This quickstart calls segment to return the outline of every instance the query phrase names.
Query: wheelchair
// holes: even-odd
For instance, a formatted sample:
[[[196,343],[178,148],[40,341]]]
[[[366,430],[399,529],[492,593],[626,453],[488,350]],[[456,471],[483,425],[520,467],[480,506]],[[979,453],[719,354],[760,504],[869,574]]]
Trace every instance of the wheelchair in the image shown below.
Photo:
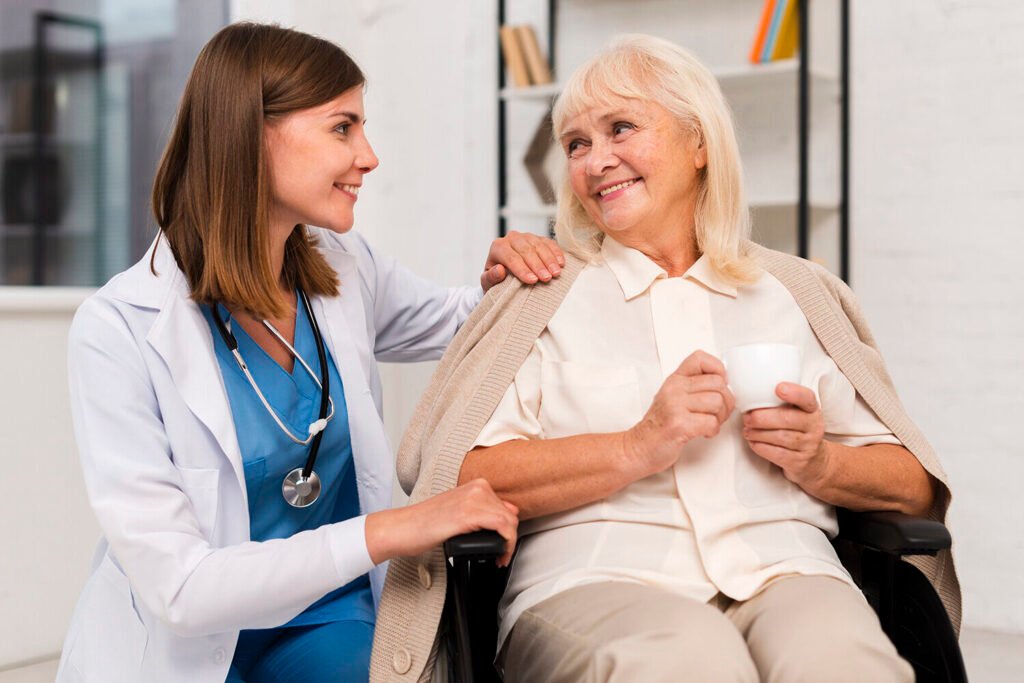
[[[900,557],[925,554],[932,555],[951,546],[951,535],[942,523],[893,512],[855,512],[839,509],[839,534],[833,542],[842,561],[865,595],[899,654],[913,666],[918,683],[966,683],[967,677],[956,634],[940,598],[923,573]],[[497,632],[497,605],[507,580],[507,569],[497,569],[493,561],[504,551],[504,541],[496,532],[482,531],[455,537],[445,543],[445,554],[449,561],[447,597],[440,634],[446,646],[449,683],[493,683],[501,680],[493,664]]]

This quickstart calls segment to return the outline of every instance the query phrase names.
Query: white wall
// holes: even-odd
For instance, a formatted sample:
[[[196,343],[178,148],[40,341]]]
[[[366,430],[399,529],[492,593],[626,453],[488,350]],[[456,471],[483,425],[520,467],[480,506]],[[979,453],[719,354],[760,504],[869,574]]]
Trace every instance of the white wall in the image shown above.
[[[968,625],[1024,632],[1024,513],[1017,500],[1024,477],[1024,445],[1019,432],[1024,410],[1024,270],[1020,265],[1024,238],[1024,131],[1019,124],[1024,105],[1024,4],[1011,0],[906,1],[858,0],[853,4],[853,225],[852,282],[871,321],[906,406],[936,447],[954,484],[952,526]]]
[[[58,652],[75,602],[83,584],[99,532],[87,502],[71,428],[67,390],[66,340],[72,314],[89,290],[0,288],[0,338],[4,342],[0,359],[0,451],[0,513],[0,549],[0,634],[0,671],[11,665],[51,656]]]
[[[856,0],[852,26],[853,223],[852,277],[909,411],[933,441],[949,471],[956,494],[951,521],[965,594],[966,624],[1024,632],[1024,515],[1010,503],[1024,477],[1024,448],[1014,430],[1023,407],[1024,276],[1017,266],[1024,199],[1024,135],[1016,122],[1024,106],[1024,7],[1013,0],[907,0]],[[368,113],[383,163],[362,196],[357,226],[420,272],[451,283],[472,277],[492,225],[493,175],[494,2],[372,2],[280,4],[237,0],[235,16],[279,17],[280,22],[319,32],[351,49],[369,73]],[[389,429],[396,435],[423,377],[388,371]],[[510,15],[540,22],[534,0],[511,2]],[[563,0],[576,13],[581,3]]]

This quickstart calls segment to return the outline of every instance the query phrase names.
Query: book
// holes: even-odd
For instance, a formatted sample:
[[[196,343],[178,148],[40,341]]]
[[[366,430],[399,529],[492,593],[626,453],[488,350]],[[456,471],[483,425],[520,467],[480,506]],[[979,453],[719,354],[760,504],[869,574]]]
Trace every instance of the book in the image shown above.
[[[799,3],[795,0],[786,0],[786,5],[771,54],[772,61],[794,57],[799,46]]]
[[[531,84],[536,85],[551,83],[552,77],[549,65],[541,52],[534,28],[530,25],[520,25],[516,27],[516,32],[520,46],[524,54]]]
[[[783,12],[787,4],[786,0],[777,0],[773,9],[772,17],[760,57],[760,62],[766,63],[771,61],[771,56],[775,43],[782,17]]]
[[[517,87],[530,86],[530,78],[522,47],[519,42],[516,30],[513,26],[503,25],[498,32],[506,65],[513,85]]]
[[[749,62],[755,64],[760,63],[760,58],[764,45],[767,33],[773,13],[776,0],[764,0],[761,16],[758,25],[753,44],[748,57]]]

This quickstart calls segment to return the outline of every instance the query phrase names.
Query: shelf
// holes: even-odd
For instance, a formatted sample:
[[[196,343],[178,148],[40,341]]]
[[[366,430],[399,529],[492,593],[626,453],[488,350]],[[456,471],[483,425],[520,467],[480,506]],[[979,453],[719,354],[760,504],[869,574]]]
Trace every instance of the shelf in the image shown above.
[[[781,196],[779,197],[752,197],[748,199],[748,206],[752,210],[795,209],[799,206],[799,199],[795,196]],[[819,199],[811,198],[809,204],[811,209],[817,211],[838,211],[840,207],[838,199]]]
[[[743,65],[712,70],[724,90],[736,87],[747,87],[791,83],[795,88],[799,72],[799,61],[795,59],[788,59],[763,64],[751,65]],[[812,90],[815,84],[824,85],[838,92],[839,82],[836,76],[817,70],[812,67],[809,72]]]
[[[11,148],[31,147],[35,142],[35,133],[31,132],[8,132],[0,131],[0,146]],[[46,133],[43,135],[44,145],[51,147],[90,147],[94,145],[94,141],[83,139],[76,139],[60,136],[53,133]]]
[[[44,233],[46,239],[57,238],[61,239],[68,238],[84,238],[95,236],[91,228],[83,228],[79,226],[70,227],[59,224],[47,224]],[[36,230],[34,224],[19,223],[15,224],[0,224],[0,238],[21,238],[35,236]]]
[[[46,51],[48,69],[53,72],[95,71],[97,64],[97,54],[95,49],[69,49],[48,47]],[[6,80],[31,77],[34,69],[35,51],[29,47],[0,51],[0,79]]]
[[[528,206],[524,205],[522,206],[505,206],[500,209],[500,216],[507,219],[535,219],[539,218],[554,219],[558,208],[554,205],[538,205]]]
[[[723,90],[756,86],[791,85],[796,88],[799,69],[799,62],[795,58],[762,64],[728,67],[712,70]],[[561,92],[562,84],[553,83],[543,85],[503,88],[500,92],[500,98],[510,101],[543,101],[553,99]],[[836,76],[812,69],[810,75],[812,91],[817,84],[831,94],[838,94],[839,82]]]
[[[589,11],[569,19],[562,17],[567,49],[562,49],[558,67],[563,78],[588,57],[581,47],[595,45],[600,34],[625,32],[660,33],[657,26],[685,20],[695,54],[705,53],[714,58],[711,69],[732,111],[745,161],[744,181],[750,210],[760,231],[771,228],[770,243],[793,254],[815,255],[823,239],[839,255],[837,275],[848,278],[849,213],[849,101],[842,96],[849,82],[849,10],[845,2],[834,8],[838,24],[838,58],[809,59],[806,51],[794,58],[756,65],[743,61],[743,53],[723,49],[723,37],[739,35],[734,24],[739,18],[720,12],[710,14],[674,8],[679,4],[659,1],[654,30],[648,17],[634,19],[627,3],[611,3],[616,7],[590,22]],[[563,91],[565,83],[498,89],[498,234],[515,225],[537,230],[557,217],[557,207],[548,204],[526,184],[537,165],[525,161],[526,173],[514,163],[524,149],[534,152],[537,114],[549,108]],[[547,0],[548,54],[557,55],[559,1]],[[812,48],[817,42],[812,34],[825,25],[820,21],[808,22],[807,12],[800,15],[800,35]],[[506,24],[508,3],[499,3],[498,27]],[[527,10],[519,7],[515,13],[520,21]],[[745,22],[741,33],[747,35],[751,27]],[[532,14],[540,18],[539,6]],[[807,199],[801,204],[801,191]]]
[[[538,101],[541,100],[552,99],[561,93],[562,84],[558,83],[552,83],[551,84],[517,87],[507,87],[500,90],[500,98],[508,100],[521,100],[525,101],[532,100]]]

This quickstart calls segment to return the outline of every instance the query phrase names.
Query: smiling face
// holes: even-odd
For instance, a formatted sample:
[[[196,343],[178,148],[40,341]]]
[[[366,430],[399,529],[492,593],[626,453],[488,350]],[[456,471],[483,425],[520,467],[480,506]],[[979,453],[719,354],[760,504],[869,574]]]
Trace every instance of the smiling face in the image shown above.
[[[298,223],[318,226],[340,233],[350,231],[354,222],[354,208],[364,176],[378,166],[378,161],[365,135],[362,87],[358,85],[323,105],[293,112],[279,119],[267,121],[264,129],[269,161],[271,184],[270,222],[272,230],[290,233]]]
[[[590,108],[568,119],[560,136],[561,144],[568,158],[568,171],[571,188],[597,228],[627,245],[681,230],[693,231],[695,204],[700,185],[701,170],[706,164],[706,151],[696,134],[686,129],[661,105],[647,101],[620,98]]]

